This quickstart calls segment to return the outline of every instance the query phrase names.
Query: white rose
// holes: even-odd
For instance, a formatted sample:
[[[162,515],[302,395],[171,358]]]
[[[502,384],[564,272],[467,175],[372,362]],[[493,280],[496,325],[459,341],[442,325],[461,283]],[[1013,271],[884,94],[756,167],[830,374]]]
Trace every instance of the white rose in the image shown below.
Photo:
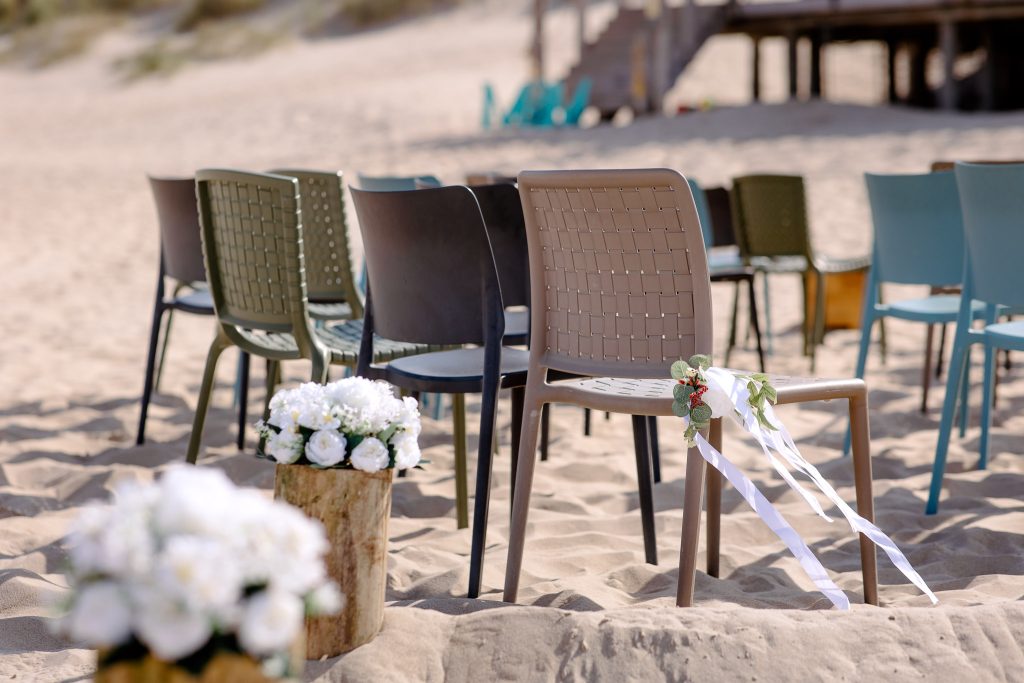
[[[366,472],[377,472],[389,466],[390,458],[387,447],[380,440],[373,437],[366,437],[353,451],[350,458],[354,468]]]
[[[222,621],[229,621],[235,604],[241,595],[243,580],[239,559],[226,544],[218,540],[193,536],[181,535],[170,538],[159,558],[155,576],[158,586],[170,595],[187,603],[192,609],[220,617]]]
[[[332,615],[340,613],[343,610],[346,603],[346,597],[333,581],[322,584],[309,594],[307,597],[311,612],[315,615]]]
[[[323,429],[314,433],[310,438],[305,447],[305,455],[312,463],[327,467],[338,464],[345,458],[347,441],[343,435],[332,429]]]
[[[264,590],[253,596],[246,605],[238,631],[239,642],[247,653],[254,655],[266,655],[285,650],[292,644],[303,625],[304,613],[304,605],[298,597],[281,590]]]
[[[278,463],[285,464],[291,464],[298,460],[302,453],[302,438],[301,434],[290,431],[282,431],[271,436],[266,440],[265,447],[265,452]]]
[[[395,419],[395,423],[401,430],[411,433],[415,436],[420,435],[421,428],[420,415],[418,409],[418,404],[417,400],[411,397],[403,397],[401,400],[401,406]]]
[[[65,618],[64,629],[72,640],[84,642],[93,647],[111,647],[119,645],[128,640],[131,633],[132,612],[127,597],[118,585],[111,581],[99,581],[82,587],[76,598],[70,614]]]
[[[708,390],[701,397],[702,401],[711,408],[713,416],[717,418],[733,416],[735,412],[735,405],[728,395],[715,384],[708,384]]]
[[[180,465],[168,470],[159,481],[159,499],[153,511],[158,532],[163,535],[186,534],[221,537],[229,535],[231,530],[225,527],[222,520],[230,513],[232,500],[238,491],[222,471],[210,468]]]
[[[159,658],[166,661],[175,661],[193,653],[206,643],[213,633],[211,620],[208,616],[187,608],[183,603],[172,599],[158,591],[150,588],[141,590],[138,598],[139,608],[136,615],[135,630],[140,640]]]
[[[413,432],[399,431],[392,437],[391,442],[395,449],[395,465],[398,469],[403,470],[414,467],[420,462],[421,454],[416,436]]]

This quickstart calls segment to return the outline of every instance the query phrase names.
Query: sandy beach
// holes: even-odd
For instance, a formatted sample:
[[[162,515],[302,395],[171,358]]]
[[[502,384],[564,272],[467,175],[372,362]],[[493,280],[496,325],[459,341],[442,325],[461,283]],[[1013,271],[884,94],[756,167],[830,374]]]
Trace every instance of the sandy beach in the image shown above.
[[[479,131],[481,85],[490,80],[505,103],[524,78],[529,29],[528,2],[484,2],[345,38],[291,42],[256,58],[192,66],[173,76],[125,84],[108,67],[131,40],[130,28],[109,35],[85,57],[43,71],[0,68],[0,317],[0,680],[81,681],[90,679],[95,654],[50,634],[51,603],[65,591],[63,533],[80,509],[126,480],[148,480],[183,459],[212,325],[209,319],[177,315],[162,387],[151,408],[146,446],[133,446],[158,262],[157,225],[145,174],[188,175],[202,167],[258,169],[287,166],[378,173],[432,173],[459,184],[470,171],[611,167],[670,167],[713,187],[749,171],[805,175],[815,248],[832,256],[863,255],[871,246],[863,172],[924,172],[935,159],[1024,157],[1024,114],[946,114],[880,106],[879,56],[868,47],[838,47],[825,58],[829,102],[783,103],[781,45],[766,46],[766,104],[745,104],[749,43],[733,36],[713,39],[672,93],[674,103],[716,102],[711,110],[583,130]],[[989,469],[976,471],[981,370],[975,369],[968,434],[952,442],[940,514],[923,515],[946,378],[933,385],[929,414],[919,413],[924,327],[891,321],[887,364],[874,348],[868,366],[876,523],[897,542],[939,598],[935,607],[879,554],[881,608],[863,605],[857,538],[841,520],[831,525],[813,515],[741,432],[727,426],[724,448],[801,534],[855,605],[849,613],[835,612],[782,544],[731,489],[724,493],[721,579],[697,572],[695,608],[675,608],[685,449],[679,422],[660,420],[664,480],[655,488],[659,566],[644,564],[629,418],[596,416],[592,437],[582,436],[582,410],[554,407],[550,460],[537,466],[518,606],[501,603],[508,532],[510,411],[507,399],[499,405],[500,438],[481,600],[465,600],[471,535],[456,529],[450,420],[423,420],[425,469],[395,482],[385,623],[377,640],[344,657],[308,664],[307,681],[658,680],[1024,680],[1024,375],[1019,358],[999,385]],[[203,466],[221,468],[238,484],[272,491],[273,466],[247,452],[236,451],[232,393],[235,353],[225,355],[204,438]],[[839,453],[846,424],[843,405],[820,403],[778,409],[804,453],[850,502],[854,499],[852,463]],[[772,280],[773,372],[806,375],[810,364],[801,354],[799,281],[793,275]],[[859,331],[830,332],[817,358],[819,376],[852,377]],[[572,15],[558,8],[549,23],[552,77],[573,61]],[[733,287],[714,285],[716,349],[724,352]],[[749,346],[734,352],[732,366],[755,369],[756,354]],[[288,382],[308,380],[309,364],[296,361],[284,369]],[[920,294],[919,288],[887,288],[888,298]],[[611,8],[602,4],[591,14],[595,31]],[[263,392],[255,389],[249,411],[256,418]],[[475,411],[470,413],[470,453],[475,452]],[[255,363],[253,386],[262,385],[262,363]]]

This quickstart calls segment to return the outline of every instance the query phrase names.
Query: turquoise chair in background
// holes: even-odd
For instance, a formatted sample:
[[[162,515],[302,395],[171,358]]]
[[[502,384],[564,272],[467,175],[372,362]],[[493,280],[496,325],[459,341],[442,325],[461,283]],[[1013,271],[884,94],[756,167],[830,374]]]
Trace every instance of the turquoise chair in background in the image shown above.
[[[943,325],[956,322],[960,304],[960,296],[956,294],[939,294],[884,304],[879,302],[882,283],[929,286],[935,288],[958,287],[963,277],[964,230],[955,176],[951,171],[925,174],[903,175],[865,174],[874,232],[872,263],[865,289],[861,339],[856,367],[856,378],[864,377],[874,322],[887,317],[922,323]],[[931,338],[929,334],[922,378],[922,412],[926,411],[931,371]],[[962,404],[961,429],[965,426],[966,401]]]
[[[955,170],[966,239],[963,272],[963,288],[947,381],[947,388],[926,513],[937,513],[957,396],[962,382],[966,383],[968,349],[974,344],[984,344],[984,362],[979,469],[984,469],[987,465],[995,368],[995,351],[999,349],[1024,351],[1024,322],[996,323],[998,317],[1006,311],[1024,309],[1024,268],[1020,265],[1024,251],[1024,164],[998,165],[956,163]],[[984,304],[984,328],[972,329],[976,301]]]
[[[590,95],[592,88],[592,80],[588,77],[584,77],[578,84],[571,100],[567,102],[564,108],[565,115],[562,124],[568,126],[578,126],[580,117],[589,104]]]
[[[374,191],[398,191],[415,190],[418,186],[432,186],[439,187],[443,184],[436,176],[430,175],[400,176],[371,176],[357,173],[358,187],[363,190]]]

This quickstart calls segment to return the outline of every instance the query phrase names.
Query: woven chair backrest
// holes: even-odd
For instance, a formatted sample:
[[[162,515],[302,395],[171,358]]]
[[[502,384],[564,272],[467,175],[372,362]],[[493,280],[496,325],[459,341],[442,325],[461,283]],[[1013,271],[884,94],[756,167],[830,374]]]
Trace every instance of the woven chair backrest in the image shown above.
[[[542,367],[585,375],[631,378],[667,378],[673,361],[712,351],[712,313],[707,260],[695,205],[686,179],[673,170],[657,169],[525,172],[518,179],[527,231],[531,279],[531,368]]]

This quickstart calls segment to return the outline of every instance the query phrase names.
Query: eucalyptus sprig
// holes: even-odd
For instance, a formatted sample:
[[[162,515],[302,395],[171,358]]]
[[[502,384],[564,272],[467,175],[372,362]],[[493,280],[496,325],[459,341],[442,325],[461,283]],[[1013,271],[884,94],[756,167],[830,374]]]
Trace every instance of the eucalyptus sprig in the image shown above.
[[[694,446],[697,433],[709,427],[711,419],[725,417],[725,415],[715,415],[711,405],[702,398],[710,389],[705,372],[711,365],[711,359],[709,355],[698,354],[691,357],[688,361],[680,360],[671,365],[671,377],[678,382],[673,388],[673,414],[683,418],[689,418],[689,422],[684,433],[688,446]],[[766,416],[766,406],[776,403],[778,397],[776,389],[770,385],[768,375],[760,372],[749,375],[737,375],[738,381],[744,381],[749,394],[746,400],[759,425],[765,429],[773,431],[779,430]],[[710,397],[720,408],[725,399],[719,400],[716,393]],[[716,387],[714,391],[721,393]]]

